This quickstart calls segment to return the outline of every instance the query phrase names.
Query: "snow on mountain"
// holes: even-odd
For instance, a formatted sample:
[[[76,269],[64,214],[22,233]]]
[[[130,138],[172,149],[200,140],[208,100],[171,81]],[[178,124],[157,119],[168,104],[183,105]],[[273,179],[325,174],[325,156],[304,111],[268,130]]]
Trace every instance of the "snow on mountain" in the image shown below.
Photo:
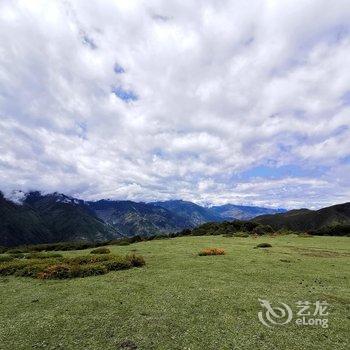
[[[4,192],[4,197],[14,203],[20,205],[22,205],[24,200],[25,200],[27,193],[24,192],[20,190],[13,190],[13,191],[5,193]]]

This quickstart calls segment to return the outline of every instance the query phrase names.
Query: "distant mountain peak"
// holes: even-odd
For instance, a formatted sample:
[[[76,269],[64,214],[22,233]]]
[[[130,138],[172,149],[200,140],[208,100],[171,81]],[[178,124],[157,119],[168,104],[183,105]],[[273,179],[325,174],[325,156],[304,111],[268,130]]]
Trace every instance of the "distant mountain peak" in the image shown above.
[[[28,193],[25,192],[21,190],[14,190],[12,191],[4,194],[4,197],[11,202],[16,204],[18,205],[22,205],[25,200]]]

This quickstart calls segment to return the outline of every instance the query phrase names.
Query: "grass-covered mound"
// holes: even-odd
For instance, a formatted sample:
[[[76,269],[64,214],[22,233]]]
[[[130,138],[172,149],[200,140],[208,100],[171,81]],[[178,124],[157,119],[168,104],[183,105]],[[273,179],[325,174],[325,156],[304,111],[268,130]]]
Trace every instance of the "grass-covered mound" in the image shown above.
[[[0,275],[5,276],[11,275],[38,278],[41,279],[63,279],[101,275],[108,273],[109,271],[113,271],[132,268],[133,267],[140,267],[145,265],[145,261],[142,256],[138,256],[134,254],[124,256],[114,255],[93,255],[87,256],[65,257],[59,254],[32,253],[20,258],[8,256],[4,256],[0,264]]]

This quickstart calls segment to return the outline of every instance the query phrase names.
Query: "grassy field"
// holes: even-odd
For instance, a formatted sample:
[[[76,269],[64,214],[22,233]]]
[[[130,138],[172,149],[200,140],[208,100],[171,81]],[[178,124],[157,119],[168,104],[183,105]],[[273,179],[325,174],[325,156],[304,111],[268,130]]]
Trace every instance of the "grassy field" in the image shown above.
[[[350,349],[350,238],[320,237],[303,238],[291,235],[273,238],[227,238],[219,236],[189,237],[143,242],[126,246],[110,246],[112,253],[123,254],[135,251],[146,258],[147,267],[113,272],[101,276],[63,280],[39,280],[21,277],[0,277],[0,349],[147,349],[182,350],[261,349]],[[258,312],[262,310],[257,298],[269,300],[274,306],[281,302],[288,304],[296,312],[296,301],[326,301],[330,304],[328,317],[329,327],[296,325],[294,319],[288,324],[268,328],[258,321]],[[198,250],[208,247],[217,247],[226,249],[226,256],[197,256]],[[272,249],[252,249],[260,242],[272,243]],[[82,251],[63,253],[67,255],[82,255]]]

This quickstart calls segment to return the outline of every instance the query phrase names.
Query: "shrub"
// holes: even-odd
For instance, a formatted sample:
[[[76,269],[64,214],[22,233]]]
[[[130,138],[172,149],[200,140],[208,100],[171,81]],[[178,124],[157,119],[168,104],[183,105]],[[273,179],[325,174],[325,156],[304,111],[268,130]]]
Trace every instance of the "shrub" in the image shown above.
[[[308,233],[312,235],[319,235],[324,236],[322,235],[339,236],[350,236],[350,224],[333,224],[335,225],[324,226],[318,229],[309,231]]]
[[[23,260],[13,260],[11,261],[0,263],[0,275],[6,276],[7,275],[12,275],[16,273],[16,271],[17,271],[25,267],[26,266],[26,262]]]
[[[6,262],[10,261],[14,259],[14,257],[9,255],[0,255],[0,262]]]
[[[72,258],[62,258],[58,257],[54,258],[51,254],[51,259],[47,258],[25,259],[13,259],[9,261],[0,262],[0,275],[9,275],[33,277],[44,279],[62,279],[78,277],[95,276],[104,274],[110,271],[125,269],[142,266],[146,263],[145,262],[142,256],[138,256],[134,254],[129,256],[105,255],[80,256]]]
[[[246,221],[248,222],[242,222],[241,227],[241,231],[251,232],[258,226],[260,225],[254,222]]]
[[[110,260],[103,262],[103,264],[107,269],[109,271],[113,271],[131,268],[132,266],[131,261],[128,260],[128,259],[121,257],[116,256],[111,260]]]
[[[39,273],[43,272],[47,267],[47,265],[45,264],[35,263],[37,264],[29,264],[17,270],[14,274],[15,276],[28,277],[37,277]]]
[[[187,236],[192,234],[192,231],[189,229],[185,229],[175,234],[178,236]]]
[[[107,273],[108,271],[107,267],[102,264],[88,264],[86,265],[75,265],[71,266],[70,271],[70,277],[84,277],[102,275]]]
[[[218,248],[205,248],[200,251],[198,255],[200,256],[217,255],[225,255],[226,253],[224,249]]]
[[[130,254],[132,255],[128,255],[126,258],[131,264],[134,267],[141,267],[145,265],[145,260],[142,256],[134,254]]]
[[[128,240],[130,243],[136,243],[141,242],[145,240],[145,237],[141,237],[140,235],[134,235],[136,236],[129,237]]]
[[[238,232],[232,235],[235,237],[237,237],[246,238],[250,236],[248,233],[244,232]]]
[[[101,248],[97,248],[91,251],[90,254],[109,254],[110,252],[110,250],[109,249],[104,247],[99,247]]]
[[[269,234],[274,232],[273,228],[269,225],[258,225],[252,230],[253,234],[262,235]]]
[[[69,265],[65,264],[54,264],[56,265],[51,265],[47,267],[42,271],[37,274],[37,277],[41,279],[64,279],[72,277],[71,269]]]
[[[253,248],[268,248],[272,247],[272,245],[268,243],[261,243],[259,244],[255,247]]]

